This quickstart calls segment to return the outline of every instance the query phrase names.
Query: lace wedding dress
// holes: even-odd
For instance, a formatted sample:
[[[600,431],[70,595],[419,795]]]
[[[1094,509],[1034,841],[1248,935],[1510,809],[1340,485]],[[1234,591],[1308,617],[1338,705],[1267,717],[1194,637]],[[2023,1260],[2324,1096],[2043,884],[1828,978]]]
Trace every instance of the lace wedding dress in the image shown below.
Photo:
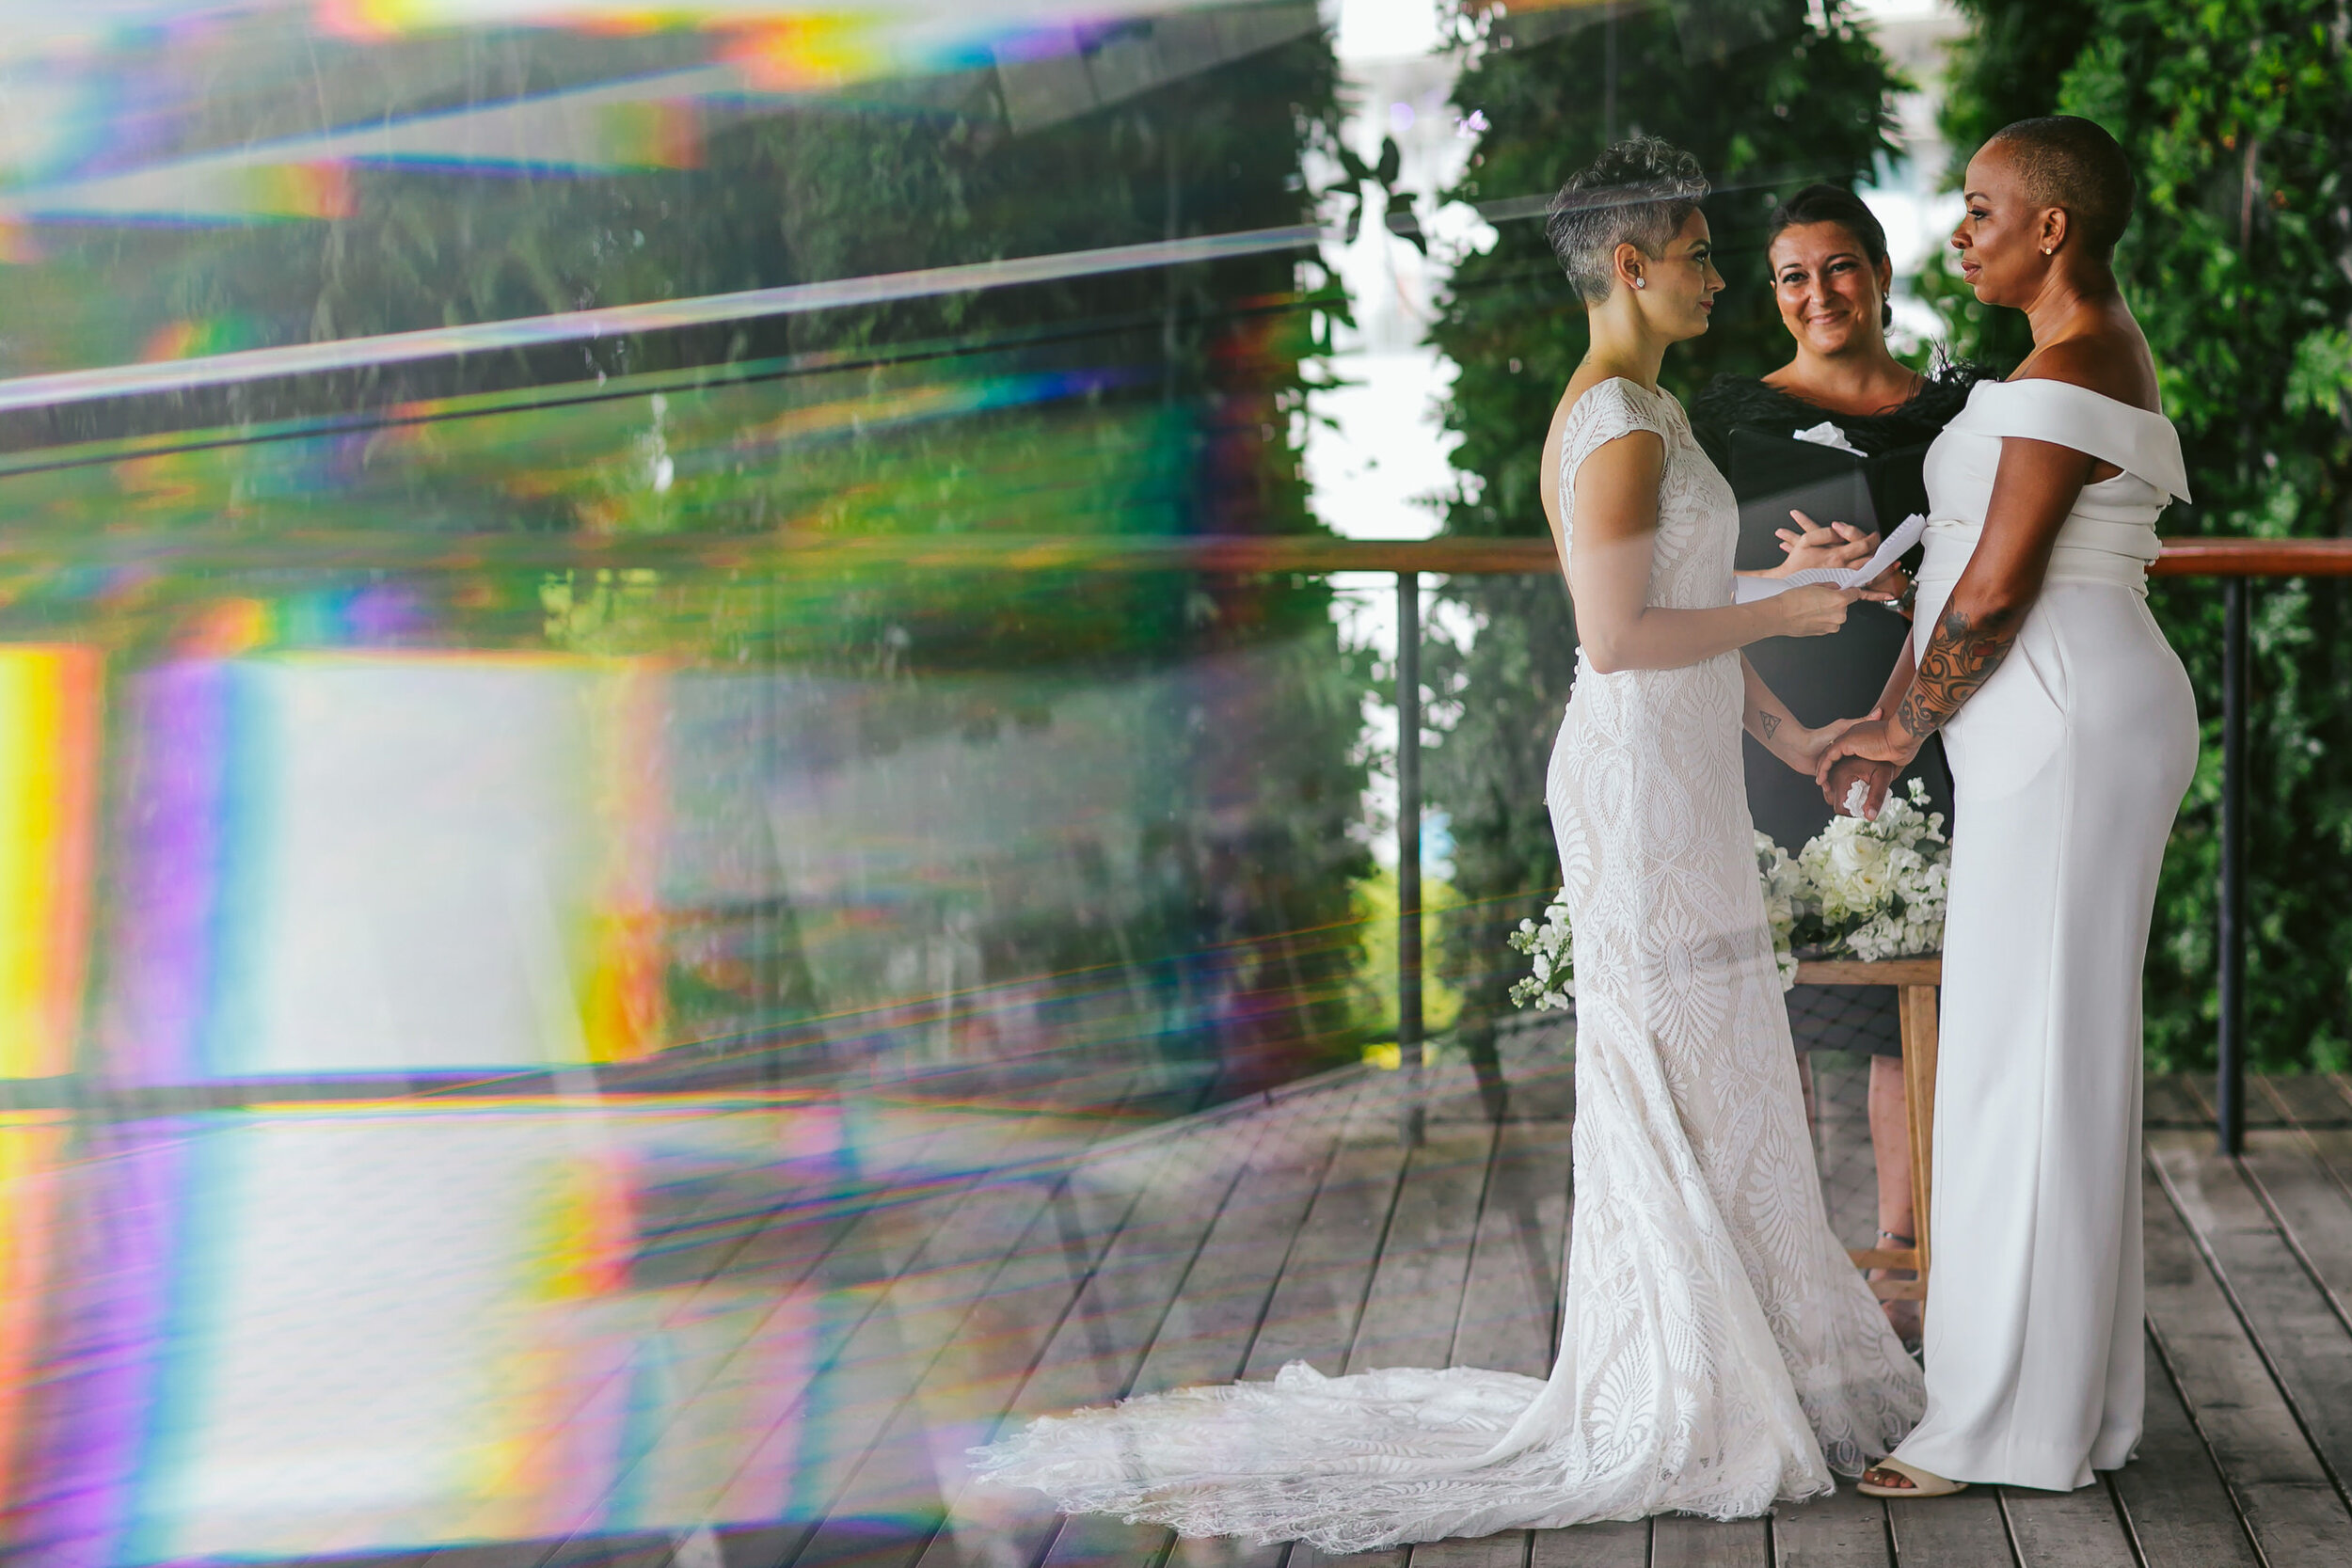
[[[1333,1378],[1294,1362],[1270,1382],[1184,1389],[1035,1423],[975,1454],[983,1479],[1041,1489],[1065,1509],[1165,1523],[1186,1534],[1306,1540],[1330,1552],[1677,1511],[1728,1519],[1833,1489],[1832,1469],[1852,1473],[1897,1444],[1921,1415],[1922,1381],[1827,1224],[1757,880],[1740,750],[1744,685],[1737,655],[1678,669],[1599,674],[1581,662],[1547,784],[1574,932],[1577,1022],[1572,1212],[1560,1349],[1549,1381],[1469,1368],[1382,1370]],[[1584,392],[1567,417],[1560,462],[1563,515],[1581,460],[1613,437],[1650,430],[1666,442],[1649,603],[1695,610],[1731,602],[1735,499],[1670,397],[1615,379]]]

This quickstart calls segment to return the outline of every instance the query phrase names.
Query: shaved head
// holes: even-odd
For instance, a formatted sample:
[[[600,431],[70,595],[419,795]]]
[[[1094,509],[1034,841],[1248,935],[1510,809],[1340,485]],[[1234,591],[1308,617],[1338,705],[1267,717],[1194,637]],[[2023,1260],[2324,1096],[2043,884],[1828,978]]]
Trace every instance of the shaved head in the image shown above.
[[[2124,153],[2112,135],[2093,121],[2070,115],[2022,119],[1997,131],[1986,148],[1999,148],[2010,160],[2028,200],[2038,207],[2055,207],[2066,211],[2074,232],[2095,260],[2109,259],[2130,218],[2135,197],[2135,181]]]

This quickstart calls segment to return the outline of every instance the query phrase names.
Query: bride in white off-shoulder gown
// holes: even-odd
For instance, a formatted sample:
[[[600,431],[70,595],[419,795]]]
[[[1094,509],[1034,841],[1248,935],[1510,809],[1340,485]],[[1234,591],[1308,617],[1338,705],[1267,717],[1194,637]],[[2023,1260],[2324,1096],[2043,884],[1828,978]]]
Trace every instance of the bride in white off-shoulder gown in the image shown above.
[[[1922,1409],[1921,1378],[1827,1224],[1756,871],[1741,768],[1744,670],[1736,651],[1669,668],[1597,672],[1582,656],[1547,784],[1574,933],[1577,1022],[1572,1211],[1561,1344],[1549,1381],[1472,1368],[1385,1370],[1334,1378],[1295,1362],[1270,1382],[1184,1389],[1041,1421],[977,1453],[984,1478],[1042,1489],[1068,1511],[1112,1513],[1199,1533],[1304,1539],[1330,1551],[1679,1511],[1720,1517],[1758,1515],[1776,1500],[1821,1494],[1907,1433]],[[1560,516],[1572,517],[1579,469],[1609,443],[1647,431],[1663,444],[1646,604],[1664,611],[1714,610],[1732,602],[1735,501],[1671,397],[1627,379],[1605,379],[1581,394],[1560,426]],[[1675,278],[1676,247],[1645,254],[1630,244],[1638,289]],[[1692,214],[1676,242],[1708,277],[1704,219]]]

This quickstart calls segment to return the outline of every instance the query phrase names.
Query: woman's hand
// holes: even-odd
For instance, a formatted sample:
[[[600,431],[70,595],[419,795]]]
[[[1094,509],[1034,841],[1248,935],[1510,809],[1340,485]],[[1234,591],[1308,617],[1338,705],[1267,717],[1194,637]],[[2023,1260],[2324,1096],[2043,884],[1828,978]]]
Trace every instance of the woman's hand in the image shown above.
[[[1836,736],[1820,755],[1815,774],[1826,792],[1830,789],[1832,771],[1842,758],[1854,757],[1866,762],[1891,764],[1897,773],[1914,760],[1924,739],[1883,720],[1875,719],[1853,725]],[[1843,804],[1839,798],[1832,795],[1832,804]]]
[[[1820,567],[1847,568],[1866,562],[1875,552],[1881,540],[1878,532],[1866,532],[1846,522],[1820,525],[1801,511],[1792,510],[1790,515],[1799,527],[1776,531],[1786,559],[1778,566],[1755,574],[1763,577],[1783,577],[1798,571]]]
[[[1795,637],[1821,636],[1836,632],[1843,626],[1850,605],[1863,598],[1883,599],[1887,596],[1868,589],[1849,589],[1818,582],[1788,590],[1762,602],[1770,607],[1777,621],[1773,635]]]
[[[1819,728],[1808,729],[1784,723],[1767,745],[1767,749],[1797,771],[1811,776],[1818,775],[1823,755],[1842,735],[1856,724],[1879,719],[1880,713],[1874,709],[1863,719],[1835,721]]]
[[[1868,760],[1855,755],[1838,756],[1820,775],[1825,799],[1834,810],[1842,815],[1857,815],[1866,819],[1875,820],[1900,769],[1893,763]],[[1865,786],[1859,812],[1848,810],[1855,784]]]

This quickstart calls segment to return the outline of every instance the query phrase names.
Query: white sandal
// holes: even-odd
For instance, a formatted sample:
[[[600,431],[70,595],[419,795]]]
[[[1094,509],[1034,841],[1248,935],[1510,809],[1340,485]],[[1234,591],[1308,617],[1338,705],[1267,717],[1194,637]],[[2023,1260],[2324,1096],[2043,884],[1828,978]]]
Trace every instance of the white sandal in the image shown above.
[[[1966,1490],[1970,1483],[1940,1477],[1890,1456],[1877,1462],[1868,1469],[1894,1472],[1913,1481],[1912,1487],[1891,1487],[1874,1483],[1867,1480],[1868,1471],[1856,1482],[1857,1491],[1864,1496],[1883,1498],[1924,1498],[1952,1495]]]

